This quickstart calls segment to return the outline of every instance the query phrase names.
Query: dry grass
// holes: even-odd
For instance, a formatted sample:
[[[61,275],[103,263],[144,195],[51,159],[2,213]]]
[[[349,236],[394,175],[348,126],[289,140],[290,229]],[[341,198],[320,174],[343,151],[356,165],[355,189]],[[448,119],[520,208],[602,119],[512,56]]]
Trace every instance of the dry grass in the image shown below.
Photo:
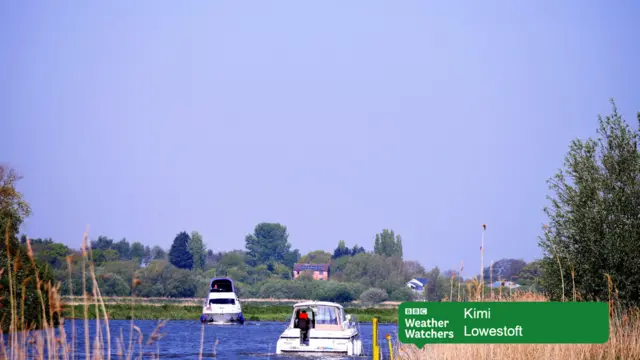
[[[449,360],[460,360],[464,359],[483,360],[615,360],[635,360],[640,359],[640,311],[624,311],[610,306],[610,340],[604,344],[512,344],[447,344],[425,345],[423,349],[419,349],[414,345],[407,345],[396,342],[397,359],[408,360]],[[481,301],[549,301],[545,297],[539,294],[524,292],[516,292],[512,294],[493,294],[488,298]],[[480,301],[480,292],[476,282],[468,285],[468,292],[474,296],[468,301]],[[607,277],[612,293],[613,289],[611,278]]]
[[[59,287],[49,283],[43,284],[39,277],[38,271],[35,271],[35,279],[28,278],[20,284],[16,284],[15,271],[17,258],[13,259],[8,251],[6,268],[0,268],[0,276],[8,276],[11,317],[8,341],[3,340],[5,335],[0,329],[0,358],[13,360],[36,359],[78,359],[75,320],[71,319],[72,331],[70,342],[65,331],[62,310],[63,305]],[[114,339],[118,351],[112,355],[112,336],[104,301],[97,283],[91,250],[85,233],[82,244],[83,259],[82,264],[84,294],[82,301],[84,316],[84,358],[98,360],[115,358],[124,359],[142,358],[151,355],[143,352],[144,337],[140,329],[133,323],[133,312],[130,327],[130,334],[127,347],[120,328],[120,336]],[[27,281],[34,281],[45,289],[46,293],[41,292],[41,287],[37,286],[37,294],[41,305],[42,329],[36,330],[24,323],[24,313],[25,289]],[[166,322],[161,322],[146,340],[146,346],[156,344],[164,334],[160,333]],[[93,287],[92,294],[88,294],[84,275],[88,270]],[[33,269],[37,269],[30,243],[27,241],[28,256]],[[88,320],[88,310],[90,306],[94,306],[97,316],[96,320]],[[21,300],[16,298],[17,285],[23,288]],[[95,329],[94,339],[90,339],[89,331],[90,327]],[[5,235],[5,244],[9,249],[9,236],[8,231]],[[55,315],[60,317],[60,324],[56,325],[53,320]],[[135,279],[132,288],[139,284],[139,280]],[[71,273],[71,264],[68,258],[69,275]],[[159,346],[157,352],[154,357],[159,358]],[[133,311],[134,299],[132,296],[131,302]],[[48,310],[46,304],[45,295],[48,301]]]
[[[506,344],[485,344],[481,345],[463,344],[447,344],[427,345],[421,350],[414,345],[396,344],[398,351],[398,358],[403,360],[426,359],[443,359],[459,360],[464,359],[493,360],[532,360],[536,359],[545,360],[593,360],[597,359],[608,360],[640,359],[640,321],[639,312],[615,313],[611,320],[609,341],[605,344],[554,345],[538,344],[533,345],[525,344],[510,345]],[[497,296],[492,299],[485,299],[482,301],[544,301],[548,300],[540,295],[528,293],[523,293],[503,298]]]

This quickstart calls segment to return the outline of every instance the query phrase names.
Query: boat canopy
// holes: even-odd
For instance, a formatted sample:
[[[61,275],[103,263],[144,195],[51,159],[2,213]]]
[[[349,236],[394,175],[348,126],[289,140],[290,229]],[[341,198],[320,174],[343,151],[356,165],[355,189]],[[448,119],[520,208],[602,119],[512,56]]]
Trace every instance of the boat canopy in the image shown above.
[[[235,288],[232,280],[228,278],[212,278],[210,282],[210,292],[231,292],[235,293]]]

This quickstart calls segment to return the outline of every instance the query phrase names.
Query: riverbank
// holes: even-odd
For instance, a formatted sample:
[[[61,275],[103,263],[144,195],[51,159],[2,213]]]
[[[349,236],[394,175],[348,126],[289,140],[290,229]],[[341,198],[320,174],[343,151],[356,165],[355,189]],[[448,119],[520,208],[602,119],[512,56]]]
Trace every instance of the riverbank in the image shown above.
[[[133,318],[143,320],[199,320],[202,310],[202,306],[167,304],[160,305],[142,304],[133,304]],[[248,321],[285,321],[291,314],[293,308],[289,305],[262,305],[247,303],[243,305],[243,314]],[[397,323],[398,312],[396,308],[352,308],[346,307],[345,312],[356,316],[359,322],[371,322],[375,316],[382,323]],[[110,320],[131,320],[131,304],[120,304],[104,304]],[[66,305],[64,309],[64,318],[71,319],[74,312],[76,319],[84,318],[84,312],[83,305]],[[89,319],[95,319],[95,304],[89,304]]]

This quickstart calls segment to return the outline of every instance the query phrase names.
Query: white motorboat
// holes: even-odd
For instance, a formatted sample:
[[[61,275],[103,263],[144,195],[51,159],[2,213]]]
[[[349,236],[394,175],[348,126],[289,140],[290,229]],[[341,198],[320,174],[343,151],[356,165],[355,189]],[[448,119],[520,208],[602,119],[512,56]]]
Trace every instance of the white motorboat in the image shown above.
[[[242,311],[240,302],[235,292],[235,288],[232,280],[228,278],[213,278],[210,282],[210,286],[209,293],[203,305],[203,311],[200,319],[202,323],[225,324],[243,324],[245,320]]]
[[[293,306],[293,312],[291,320],[287,327],[278,340],[276,348],[276,354],[296,353],[301,354],[320,354],[325,355],[329,354],[353,356],[362,356],[362,343],[358,323],[354,316],[345,314],[343,306],[338,303],[313,301],[298,303]],[[300,331],[298,327],[298,316],[303,310],[308,314],[310,325],[308,340],[302,342]]]

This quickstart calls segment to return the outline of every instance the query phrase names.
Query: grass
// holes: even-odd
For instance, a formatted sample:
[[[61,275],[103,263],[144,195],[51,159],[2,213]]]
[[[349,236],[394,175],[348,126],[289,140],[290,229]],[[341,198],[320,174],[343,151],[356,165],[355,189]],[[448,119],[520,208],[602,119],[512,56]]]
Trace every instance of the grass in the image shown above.
[[[7,251],[7,267],[0,269],[0,276],[8,276],[9,290],[9,300],[11,316],[8,336],[5,342],[5,334],[0,331],[0,358],[16,360],[33,359],[76,359],[77,340],[75,323],[76,314],[80,314],[84,325],[84,351],[87,359],[101,360],[115,358],[131,360],[138,351],[138,356],[142,359],[142,344],[145,339],[147,345],[153,345],[163,336],[160,332],[166,322],[161,322],[146,339],[133,321],[134,300],[129,307],[131,323],[128,343],[120,332],[120,337],[112,337],[109,325],[110,318],[97,283],[92,257],[92,250],[88,248],[87,233],[85,233],[82,244],[83,262],[82,260],[83,288],[87,289],[85,274],[89,273],[94,290],[90,297],[84,290],[83,305],[69,307],[72,325],[71,341],[69,341],[64,326],[60,326],[53,321],[56,316],[61,316],[61,325],[64,325],[64,313],[59,287],[49,283],[44,285],[40,278],[29,240],[27,242],[28,256],[30,260],[30,266],[34,269],[37,295],[41,305],[42,324],[41,329],[35,330],[33,326],[24,323],[24,296],[19,300],[16,295],[17,287],[15,271],[18,261]],[[89,336],[90,313],[93,317],[96,332],[92,340]],[[6,249],[10,247],[9,234],[8,229],[5,238]],[[67,258],[69,269],[69,276],[71,276],[71,259]],[[132,285],[133,289],[140,283],[136,278]],[[117,350],[114,355],[111,344],[116,344]],[[46,289],[47,293],[43,295],[42,286]],[[44,297],[48,300],[48,308]],[[21,289],[25,289],[24,282]],[[159,359],[159,348],[157,355]]]
[[[170,304],[156,305],[140,304],[136,303],[134,306],[135,319],[146,320],[198,320],[202,311],[202,307],[198,305],[182,305]],[[290,305],[267,305],[243,304],[243,314],[248,321],[285,321],[291,314],[292,309]],[[344,308],[347,313],[356,315],[359,322],[371,322],[374,317],[377,317],[381,323],[393,323],[397,322],[397,309],[379,308]],[[131,305],[123,304],[106,304],[105,307],[109,319],[114,320],[127,320],[131,319]],[[70,319],[74,317],[74,314],[82,314],[83,305],[74,305],[72,306],[65,306],[63,314],[65,318]],[[94,308],[89,308],[88,315],[89,319],[96,319],[96,313]]]
[[[422,349],[418,349],[415,345],[399,343],[396,338],[394,347],[396,351],[397,359],[408,360],[445,360],[472,359],[477,360],[576,360],[613,360],[640,359],[640,312],[633,310],[624,310],[616,307],[610,294],[610,339],[604,344],[512,344],[443,344],[425,345]],[[549,301],[544,295],[528,292],[517,291],[512,294],[492,293],[487,297],[481,297],[480,287],[469,284],[468,289],[469,293],[474,295],[466,301]],[[613,293],[612,279],[607,275],[610,293]],[[575,285],[573,292],[575,294]]]

